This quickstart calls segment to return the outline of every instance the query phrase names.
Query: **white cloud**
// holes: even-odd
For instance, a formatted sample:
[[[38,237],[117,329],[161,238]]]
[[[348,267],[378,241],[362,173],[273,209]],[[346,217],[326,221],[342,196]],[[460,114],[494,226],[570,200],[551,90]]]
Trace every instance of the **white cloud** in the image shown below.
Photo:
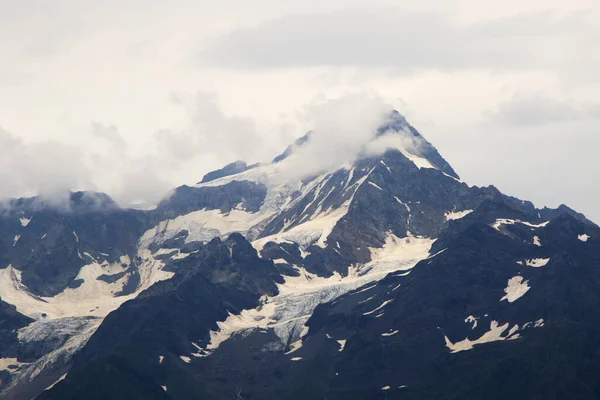
[[[90,186],[91,182],[90,172],[85,166],[77,148],[66,144],[54,141],[47,141],[30,144],[25,143],[19,138],[0,128],[0,180],[2,184],[0,188],[0,198],[5,199],[17,193],[28,195],[42,194],[51,197],[59,196],[67,190]]]
[[[359,153],[364,149],[365,144],[375,137],[377,130],[393,107],[385,102],[382,98],[374,94],[362,93],[352,93],[345,96],[332,99],[321,99],[313,102],[304,109],[303,119],[306,124],[313,127],[307,143],[298,148],[294,154],[285,163],[285,169],[281,176],[285,179],[294,179],[311,176],[324,171],[340,167],[344,164],[354,160]]]
[[[507,193],[534,200],[540,205],[566,203],[600,220],[596,204],[600,191],[592,184],[597,174],[593,151],[598,145],[597,106],[600,102],[600,54],[596,49],[600,34],[600,4],[595,0],[508,0],[493,3],[474,0],[338,0],[291,2],[268,0],[217,2],[190,0],[108,0],[100,2],[78,1],[0,0],[0,126],[18,137],[16,144],[4,139],[10,154],[0,164],[11,170],[2,173],[6,181],[0,195],[17,195],[66,185],[107,191],[122,202],[152,198],[171,186],[198,181],[205,172],[241,157],[251,162],[270,158],[317,122],[307,111],[316,98],[335,98],[349,92],[372,91],[380,94],[384,103],[396,106],[430,140],[468,183],[496,184]],[[29,180],[26,165],[15,171],[20,159],[30,159],[36,143],[61,143],[56,179]],[[51,153],[35,156],[53,163]],[[71,169],[60,167],[66,159]]]

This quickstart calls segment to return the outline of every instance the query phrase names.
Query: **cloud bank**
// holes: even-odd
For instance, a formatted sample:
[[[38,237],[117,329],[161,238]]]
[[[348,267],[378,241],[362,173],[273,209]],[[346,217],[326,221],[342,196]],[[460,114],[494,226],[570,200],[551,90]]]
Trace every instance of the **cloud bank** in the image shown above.
[[[133,150],[115,125],[92,123],[88,132],[82,133],[82,140],[89,145],[66,145],[58,142],[26,143],[5,131],[0,131],[0,145],[5,151],[2,157],[4,175],[0,176],[5,182],[0,195],[5,198],[12,195],[42,195],[47,198],[64,197],[69,190],[88,190],[105,191],[124,206],[148,206],[160,200],[175,185],[167,178],[182,170],[192,170],[192,183],[199,181],[205,170],[193,168],[207,156],[220,166],[232,160],[268,161],[293,140],[284,134],[274,143],[259,134],[255,123],[247,118],[225,116],[218,107],[213,96],[199,93],[194,96],[175,100],[185,106],[189,116],[188,128],[177,130],[159,130],[151,136],[152,151],[135,156]],[[419,143],[408,133],[376,138],[379,129],[389,119],[393,106],[375,93],[356,92],[329,99],[321,98],[310,103],[298,114],[299,126],[312,126],[308,141],[294,150],[292,155],[278,165],[279,180],[298,180],[347,165],[359,158],[382,153],[391,147],[402,147],[417,150]]]
[[[204,173],[241,158],[250,162],[267,160],[312,127],[302,116],[308,103],[322,93],[332,97],[349,91],[374,90],[394,105],[438,148],[466,182],[480,185],[497,184],[504,192],[554,207],[563,202],[599,220],[596,153],[599,144],[600,42],[600,3],[596,0],[509,0],[487,3],[476,0],[350,0],[286,2],[271,0],[216,2],[181,0],[74,1],[0,0],[0,125],[18,141],[10,155],[4,152],[1,197],[56,191],[65,186],[107,191],[123,204],[155,198],[174,185],[196,183]],[[43,179],[32,176],[31,168],[48,170]],[[55,160],[71,168],[49,165]],[[49,152],[38,150],[48,144]]]
[[[11,197],[40,195],[50,199],[65,198],[69,190],[86,190],[105,191],[124,206],[135,205],[143,206],[155,203],[177,184],[187,183],[192,184],[199,180],[208,169],[238,159],[254,160],[268,156],[279,150],[287,137],[283,134],[280,142],[267,141],[265,136],[260,134],[257,124],[252,119],[224,115],[218,105],[215,96],[200,92],[194,95],[178,96],[172,101],[184,110],[186,123],[183,128],[159,130],[149,135],[146,144],[142,147],[129,143],[116,125],[94,122],[80,132],[71,144],[55,141],[25,142],[15,135],[0,128],[0,178],[3,182],[0,192],[0,200]],[[183,176],[182,180],[173,182],[173,176]]]
[[[579,15],[557,16],[547,13],[539,13],[507,17],[483,24],[457,22],[450,14],[431,12],[400,12],[394,8],[369,8],[337,10],[332,12],[290,15],[264,22],[252,27],[236,29],[218,38],[198,54],[198,63],[228,68],[279,68],[329,66],[345,66],[386,68],[400,74],[412,73],[424,69],[452,70],[486,68],[498,70],[542,67],[547,62],[558,64],[567,61],[573,49],[565,46],[555,53],[548,52],[547,43],[562,43],[564,35],[576,26],[588,22]]]

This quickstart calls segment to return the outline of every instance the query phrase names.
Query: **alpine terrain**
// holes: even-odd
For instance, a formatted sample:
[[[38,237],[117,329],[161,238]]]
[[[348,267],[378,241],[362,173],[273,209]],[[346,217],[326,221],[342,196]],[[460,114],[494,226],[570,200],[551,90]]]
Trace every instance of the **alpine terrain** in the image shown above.
[[[73,192],[66,203],[54,203],[40,197],[14,199],[0,211],[0,396],[5,399],[328,399],[600,399],[600,227],[568,207],[537,209],[532,203],[504,195],[494,187],[474,187],[463,182],[446,160],[398,112],[391,112],[363,146],[360,154],[330,169],[302,175],[302,151],[315,137],[311,131],[270,162],[252,165],[239,161],[205,175],[197,185],[177,187],[152,210],[124,209],[103,193]]]

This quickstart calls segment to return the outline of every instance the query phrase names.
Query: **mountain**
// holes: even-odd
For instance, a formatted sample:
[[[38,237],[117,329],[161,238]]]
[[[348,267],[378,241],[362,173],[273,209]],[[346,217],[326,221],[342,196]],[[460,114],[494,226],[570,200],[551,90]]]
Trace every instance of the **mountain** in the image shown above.
[[[600,227],[568,207],[538,209],[531,203],[505,195],[492,186],[481,188],[467,185],[429,142],[399,114],[393,111],[357,154],[342,164],[316,173],[302,173],[303,156],[318,133],[309,132],[269,163],[250,165],[239,161],[205,175],[197,185],[177,187],[152,210],[122,209],[103,193],[73,192],[65,203],[53,204],[39,198],[13,200],[0,215],[0,358],[2,399],[274,399],[517,398],[530,399],[599,398],[600,361]]]

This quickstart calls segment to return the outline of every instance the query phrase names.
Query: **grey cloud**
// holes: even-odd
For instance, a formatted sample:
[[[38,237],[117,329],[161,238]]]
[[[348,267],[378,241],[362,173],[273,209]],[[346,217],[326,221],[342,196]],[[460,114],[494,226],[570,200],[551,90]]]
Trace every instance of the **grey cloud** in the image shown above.
[[[548,14],[539,14],[515,17],[478,25],[457,25],[448,15],[431,13],[399,13],[392,9],[362,9],[339,11],[321,14],[293,15],[266,22],[251,28],[239,29],[217,39],[199,55],[199,63],[235,68],[269,68],[315,66],[390,67],[403,74],[424,68],[444,69],[481,68],[518,68],[544,65],[548,60],[564,57],[554,49],[549,52],[547,44],[553,42],[554,38],[569,32],[581,22],[577,17],[557,19]]]
[[[495,110],[487,112],[488,118],[492,121],[504,125],[543,125],[557,123],[563,123],[581,120],[587,120],[600,119],[600,104],[588,103],[583,104],[573,100],[560,100],[537,94],[517,94],[511,99],[501,104]]]
[[[216,96],[200,92],[194,95],[183,95],[176,98],[174,102],[185,109],[188,124],[184,129],[160,130],[153,134],[143,149],[134,149],[126,142],[117,125],[93,122],[88,129],[80,132],[79,140],[70,145],[52,141],[26,143],[18,137],[0,128],[0,180],[4,183],[0,189],[0,200],[12,197],[38,195],[54,199],[64,198],[68,190],[103,190],[124,206],[135,204],[152,204],[158,201],[176,184],[197,182],[208,169],[218,167],[237,159],[262,161],[272,156],[287,144],[287,138],[283,136],[271,141],[259,129],[255,121],[247,118],[225,115],[218,105]],[[175,183],[172,177],[181,177]]]
[[[174,102],[185,108],[189,122],[187,127],[180,131],[161,131],[156,134],[156,138],[161,147],[178,159],[187,159],[200,156],[218,156],[221,160],[229,162],[244,158],[250,161],[258,161],[278,150],[283,145],[279,141],[271,142],[266,138],[265,132],[261,132],[257,124],[253,119],[231,115],[225,115],[219,106],[215,95],[204,92],[198,92],[194,95],[186,94],[173,97]]]
[[[90,172],[85,166],[81,157],[81,152],[75,147],[60,142],[48,141],[29,144],[8,132],[0,128],[0,180],[2,184],[0,191],[0,198],[5,199],[16,194],[29,195],[39,194],[51,198],[63,196],[68,190],[84,187],[92,187]]]
[[[123,137],[118,131],[117,127],[113,124],[109,125],[104,124],[100,122],[92,122],[92,134],[100,138],[102,138],[116,147],[122,148],[126,147],[126,143]]]

